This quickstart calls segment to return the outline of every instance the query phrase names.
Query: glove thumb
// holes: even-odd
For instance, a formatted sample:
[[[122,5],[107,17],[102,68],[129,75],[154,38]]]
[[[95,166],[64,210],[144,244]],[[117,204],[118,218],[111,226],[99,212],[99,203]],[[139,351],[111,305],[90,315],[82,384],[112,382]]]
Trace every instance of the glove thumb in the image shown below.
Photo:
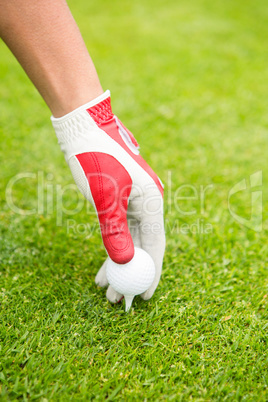
[[[91,193],[98,216],[103,242],[108,254],[113,261],[117,263],[122,264],[129,262],[134,256],[134,244],[128,227],[127,216],[128,199],[131,191],[132,183],[131,177],[125,168],[112,156],[104,153],[96,152],[87,152],[76,156],[83,169],[89,183]]]

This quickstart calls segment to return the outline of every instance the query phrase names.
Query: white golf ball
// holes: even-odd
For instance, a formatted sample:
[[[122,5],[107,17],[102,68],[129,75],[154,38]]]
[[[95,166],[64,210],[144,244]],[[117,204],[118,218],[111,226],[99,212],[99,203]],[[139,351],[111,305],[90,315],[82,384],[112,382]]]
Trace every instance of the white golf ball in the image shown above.
[[[125,264],[118,264],[114,262],[109,258],[106,268],[107,279],[110,285],[118,292],[124,295],[126,306],[126,311],[130,308],[134,296],[141,294],[147,290],[152,284],[155,277],[155,265],[150,255],[142,249],[135,247],[135,251],[134,256],[131,261]]]

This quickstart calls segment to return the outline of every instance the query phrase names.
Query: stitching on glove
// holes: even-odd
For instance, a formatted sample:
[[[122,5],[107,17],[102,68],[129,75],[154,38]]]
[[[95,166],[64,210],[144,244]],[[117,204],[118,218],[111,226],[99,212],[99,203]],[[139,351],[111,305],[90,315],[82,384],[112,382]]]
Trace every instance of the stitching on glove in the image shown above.
[[[107,98],[98,104],[92,107],[87,109],[87,111],[96,123],[99,125],[106,122],[107,121],[113,119],[114,116],[112,111],[110,98]]]
[[[102,211],[105,210],[105,201],[103,187],[103,182],[101,174],[101,169],[97,158],[95,154],[94,153],[90,153],[89,156],[91,156],[94,164],[95,164],[96,170],[98,174],[99,189],[101,197],[101,204],[100,208]]]

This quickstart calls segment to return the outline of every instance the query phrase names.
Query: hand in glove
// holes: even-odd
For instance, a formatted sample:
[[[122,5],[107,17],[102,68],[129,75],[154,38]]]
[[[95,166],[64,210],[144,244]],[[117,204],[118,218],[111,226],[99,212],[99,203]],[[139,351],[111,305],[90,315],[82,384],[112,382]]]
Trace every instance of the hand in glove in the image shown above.
[[[94,207],[97,213],[102,235],[103,243],[110,258],[117,263],[124,264],[131,260],[134,254],[134,245],[143,249],[150,254],[154,261],[156,269],[156,276],[152,285],[142,296],[145,300],[151,298],[160,280],[165,244],[165,239],[163,217],[163,186],[158,177],[139,154],[138,144],[130,131],[126,129],[120,121],[112,112],[109,90],[87,104],[60,118],[51,118],[60,145],[78,188],[85,197]],[[97,284],[104,287],[108,285],[106,274],[106,260],[100,269],[95,279]],[[119,300],[123,297],[109,286],[106,294],[111,303]]]

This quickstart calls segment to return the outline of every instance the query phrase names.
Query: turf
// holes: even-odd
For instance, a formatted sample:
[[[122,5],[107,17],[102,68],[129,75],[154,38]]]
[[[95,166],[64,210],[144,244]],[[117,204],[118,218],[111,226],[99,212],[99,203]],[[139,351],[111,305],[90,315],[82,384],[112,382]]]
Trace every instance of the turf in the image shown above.
[[[72,178],[58,147],[49,119],[50,113],[16,61],[1,42],[0,47],[1,172],[0,271],[1,325],[0,390],[1,400],[79,401],[98,400],[127,401],[171,400],[180,401],[267,401],[268,372],[267,209],[267,172],[268,80],[267,57],[268,11],[265,0],[225,1],[138,1],[133,2],[70,0],[70,5],[94,60],[104,88],[111,89],[114,110],[138,138],[143,154],[165,183],[167,245],[161,282],[153,298],[147,303],[136,297],[132,311],[126,315],[122,305],[109,304],[102,289],[95,287],[94,277],[105,257],[95,216],[71,185]],[[262,228],[251,229],[237,222],[228,210],[228,195],[232,186],[256,172],[262,172],[263,186],[256,189],[263,192]],[[251,191],[242,191],[232,197],[232,208],[239,216],[250,219]],[[16,182],[10,193],[10,180],[25,171],[29,175]],[[12,211],[11,201],[25,212]],[[36,209],[29,216],[25,210]]]

